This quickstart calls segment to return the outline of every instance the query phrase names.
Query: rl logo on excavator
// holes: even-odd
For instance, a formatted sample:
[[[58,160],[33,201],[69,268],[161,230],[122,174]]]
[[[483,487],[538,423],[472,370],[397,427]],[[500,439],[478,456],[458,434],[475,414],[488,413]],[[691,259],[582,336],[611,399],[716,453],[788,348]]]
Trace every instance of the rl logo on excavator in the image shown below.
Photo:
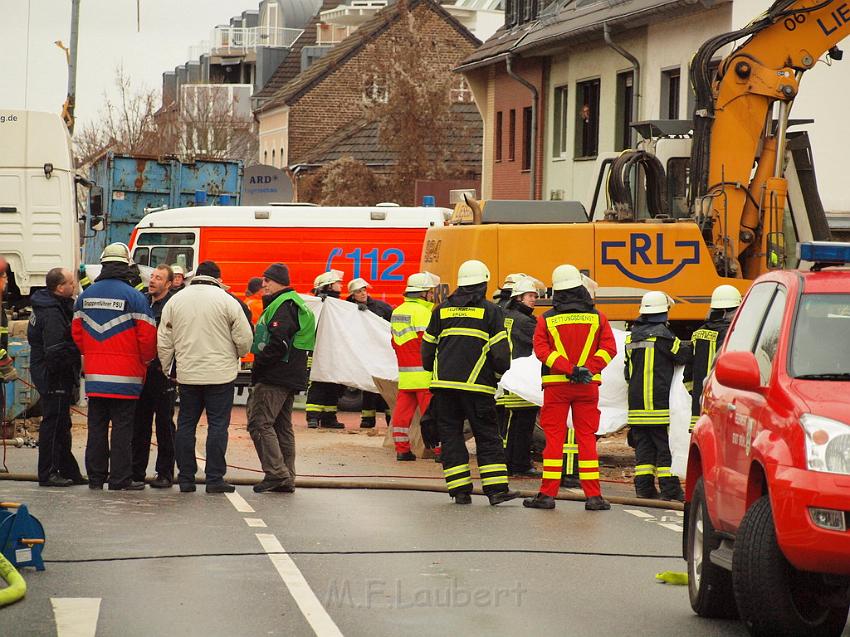
[[[628,241],[602,241],[601,246],[601,265],[613,265],[625,276],[637,282],[645,284],[657,284],[668,280],[680,273],[685,266],[700,263],[700,246],[698,241],[688,240],[677,240],[671,242],[668,236],[666,245],[664,233],[658,232],[653,234],[637,232],[629,234]]]

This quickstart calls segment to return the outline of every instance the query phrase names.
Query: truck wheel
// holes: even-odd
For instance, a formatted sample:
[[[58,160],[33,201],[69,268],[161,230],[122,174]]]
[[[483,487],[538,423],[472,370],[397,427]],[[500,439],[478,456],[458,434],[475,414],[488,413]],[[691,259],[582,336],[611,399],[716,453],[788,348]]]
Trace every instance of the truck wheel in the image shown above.
[[[834,591],[826,586],[820,576],[799,571],[788,562],[778,545],[769,497],[765,495],[756,501],[745,514],[736,539],[733,557],[733,586],[740,615],[752,635],[774,637],[804,635],[811,637],[837,637],[842,634],[848,617],[848,603],[831,606],[823,602]]]
[[[733,592],[731,572],[710,562],[710,553],[719,546],[721,541],[715,532],[709,516],[706,504],[703,479],[699,478],[696,483],[691,501],[688,508],[688,531],[686,549],[688,568],[688,582],[690,602],[694,612],[703,617],[716,618],[736,618],[737,614]]]

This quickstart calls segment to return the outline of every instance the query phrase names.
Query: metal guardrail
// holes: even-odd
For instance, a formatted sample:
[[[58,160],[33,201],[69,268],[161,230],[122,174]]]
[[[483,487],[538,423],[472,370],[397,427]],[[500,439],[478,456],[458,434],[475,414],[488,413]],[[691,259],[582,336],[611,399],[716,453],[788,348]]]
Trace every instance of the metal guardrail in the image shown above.
[[[213,38],[210,44],[210,53],[220,55],[226,55],[243,54],[261,47],[289,48],[304,31],[300,29],[267,27],[238,27],[220,26],[213,30]]]

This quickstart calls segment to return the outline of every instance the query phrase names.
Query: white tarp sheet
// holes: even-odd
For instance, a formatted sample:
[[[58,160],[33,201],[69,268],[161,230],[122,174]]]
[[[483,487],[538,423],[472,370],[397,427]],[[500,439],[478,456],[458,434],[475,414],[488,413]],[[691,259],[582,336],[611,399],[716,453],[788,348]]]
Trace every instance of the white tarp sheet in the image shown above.
[[[302,295],[316,317],[318,327],[310,380],[336,383],[370,392],[378,392],[372,377],[397,382],[398,372],[396,359],[391,343],[390,323],[371,312],[359,310],[357,304],[332,298],[326,298],[324,303],[317,297]]]
[[[617,354],[608,366],[603,370],[599,404],[601,415],[598,434],[603,435],[615,432],[626,426],[628,409],[627,396],[627,384],[623,375],[626,331],[613,329],[617,345]],[[674,374],[670,403],[671,420],[670,435],[670,445],[673,456],[672,470],[676,475],[684,476],[686,470],[691,402],[690,395],[683,385],[683,367],[678,367]],[[541,363],[535,356],[513,360],[511,368],[503,377],[499,386],[503,389],[510,391],[535,404],[543,405],[543,393],[541,385]],[[567,424],[572,424],[571,417]]]

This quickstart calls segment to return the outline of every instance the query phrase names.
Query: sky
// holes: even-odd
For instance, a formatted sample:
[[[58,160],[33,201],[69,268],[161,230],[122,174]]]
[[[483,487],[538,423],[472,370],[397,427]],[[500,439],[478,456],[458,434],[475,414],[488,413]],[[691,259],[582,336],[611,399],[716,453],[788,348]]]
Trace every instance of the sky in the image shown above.
[[[116,68],[121,64],[135,87],[160,90],[162,73],[188,61],[189,47],[209,38],[214,25],[224,24],[244,10],[258,10],[259,0],[140,0],[140,28],[137,32],[136,0],[81,0],[77,80],[77,127],[96,119],[103,106],[105,91],[115,96],[114,82]],[[71,0],[0,0],[2,15],[0,22],[0,59],[3,63],[0,85],[0,108],[38,110],[59,113],[66,97],[68,76],[65,53],[53,43],[59,39],[68,47],[70,39]]]

